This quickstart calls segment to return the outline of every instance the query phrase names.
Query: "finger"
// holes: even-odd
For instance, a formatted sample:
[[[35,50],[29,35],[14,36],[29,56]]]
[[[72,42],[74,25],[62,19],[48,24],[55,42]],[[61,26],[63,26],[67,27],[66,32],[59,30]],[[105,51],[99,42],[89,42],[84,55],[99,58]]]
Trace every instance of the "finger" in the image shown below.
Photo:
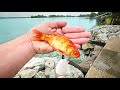
[[[69,33],[63,34],[69,38],[73,39],[82,38],[88,38],[92,35],[91,34],[90,32],[83,32],[79,33]]]
[[[65,34],[68,33],[78,33],[86,31],[81,27],[75,27],[77,28],[73,27],[63,27],[62,30]]]
[[[67,23],[64,21],[53,21],[49,22],[49,27],[54,28],[60,28],[65,27]]]
[[[79,38],[77,39],[69,39],[75,44],[84,44],[88,42],[89,40],[89,38]]]
[[[75,44],[75,45],[79,50],[80,46],[79,44]]]
[[[65,35],[61,32],[63,31],[59,28],[57,29],[57,33],[58,33],[62,35]]]

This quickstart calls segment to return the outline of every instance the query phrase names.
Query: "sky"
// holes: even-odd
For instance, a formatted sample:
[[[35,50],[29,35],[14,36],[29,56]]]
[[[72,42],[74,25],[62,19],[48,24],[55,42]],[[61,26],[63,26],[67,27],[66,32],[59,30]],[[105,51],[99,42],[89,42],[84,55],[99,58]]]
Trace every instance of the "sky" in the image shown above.
[[[82,14],[89,14],[92,12],[0,12],[0,17],[28,17],[38,15],[43,15],[47,16],[52,15],[71,15],[76,16]]]

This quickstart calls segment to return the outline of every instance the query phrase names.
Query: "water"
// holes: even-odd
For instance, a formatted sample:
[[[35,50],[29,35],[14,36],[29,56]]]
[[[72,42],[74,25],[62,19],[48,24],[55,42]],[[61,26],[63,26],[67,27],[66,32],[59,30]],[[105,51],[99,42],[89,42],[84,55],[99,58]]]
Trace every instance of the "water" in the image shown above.
[[[0,44],[7,42],[20,36],[23,34],[24,34],[30,30],[30,28],[32,28],[34,26],[43,22],[50,21],[65,21],[67,22],[67,26],[78,26],[76,27],[80,26],[82,27],[87,31],[89,31],[89,29],[96,25],[96,19],[89,19],[85,17],[54,17],[50,18],[10,18],[0,19]]]

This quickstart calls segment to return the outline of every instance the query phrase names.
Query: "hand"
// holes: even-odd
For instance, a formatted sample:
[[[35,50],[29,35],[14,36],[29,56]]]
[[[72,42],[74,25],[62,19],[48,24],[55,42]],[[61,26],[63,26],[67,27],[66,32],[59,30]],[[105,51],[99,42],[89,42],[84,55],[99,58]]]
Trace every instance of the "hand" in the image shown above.
[[[31,29],[30,33],[29,34],[31,38],[34,34],[32,31],[32,29],[36,29],[46,34],[50,34],[54,33],[53,34],[57,32],[58,33],[66,36],[71,40],[72,40],[74,44],[75,44],[77,48],[80,48],[80,44],[83,44],[88,42],[89,41],[89,37],[92,35],[88,32],[85,32],[83,28],[77,27],[65,27],[67,23],[65,22],[55,21],[51,21],[53,22],[45,22],[36,26]],[[44,53],[48,53],[54,51],[54,50],[49,44],[44,41],[32,41],[33,46],[35,51],[37,54],[42,53],[42,54]]]

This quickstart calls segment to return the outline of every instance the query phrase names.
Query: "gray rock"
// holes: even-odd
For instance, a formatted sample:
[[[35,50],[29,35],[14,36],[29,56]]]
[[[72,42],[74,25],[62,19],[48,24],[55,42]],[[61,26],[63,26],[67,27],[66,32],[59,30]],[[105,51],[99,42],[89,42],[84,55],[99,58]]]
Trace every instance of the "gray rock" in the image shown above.
[[[45,72],[40,71],[33,77],[36,78],[46,78],[45,73]]]
[[[12,78],[19,78],[21,77],[17,74],[16,73],[15,77]]]
[[[98,51],[102,49],[103,47],[95,45],[94,47],[94,51]]]
[[[47,60],[45,63],[45,68],[49,68],[53,69],[55,66],[55,62],[52,60]]]
[[[58,78],[54,69],[52,69],[49,75],[49,78]]]
[[[107,40],[112,38],[113,37],[119,37],[120,35],[120,25],[103,25],[99,26],[96,26],[90,29],[90,30],[92,34],[91,40],[97,41],[106,42]]]
[[[49,76],[50,73],[52,69],[50,68],[45,68],[45,75]]]
[[[88,71],[93,63],[94,61],[94,59],[93,58],[89,56],[89,58],[88,56],[86,60],[81,62],[79,65],[85,72],[89,72]]]
[[[43,58],[32,58],[27,64],[26,62],[26,66],[25,64],[22,69],[18,72],[14,78],[58,78],[56,74],[55,70],[54,70],[59,60],[56,58],[52,58],[47,57]],[[70,78],[68,77],[72,78],[75,78],[84,77],[83,73],[78,69],[71,65],[69,65],[66,77],[64,78]]]
[[[93,45],[89,43],[85,43],[87,44],[83,44],[82,47],[83,50],[90,49],[94,48],[93,47]]]
[[[108,40],[107,35],[108,34],[99,34],[95,37],[99,40],[95,40],[97,41],[106,42]]]
[[[33,68],[37,66],[41,66],[45,65],[45,61],[44,58],[37,58],[33,57],[30,61],[25,64],[22,69],[31,68]]]
[[[18,73],[18,75],[22,76],[20,77],[23,78],[32,78],[36,73],[37,75],[37,70],[29,69],[25,69],[27,70],[23,70]]]
[[[68,65],[68,67],[65,78],[78,78],[80,77],[84,78],[84,74],[78,69],[71,65]]]

